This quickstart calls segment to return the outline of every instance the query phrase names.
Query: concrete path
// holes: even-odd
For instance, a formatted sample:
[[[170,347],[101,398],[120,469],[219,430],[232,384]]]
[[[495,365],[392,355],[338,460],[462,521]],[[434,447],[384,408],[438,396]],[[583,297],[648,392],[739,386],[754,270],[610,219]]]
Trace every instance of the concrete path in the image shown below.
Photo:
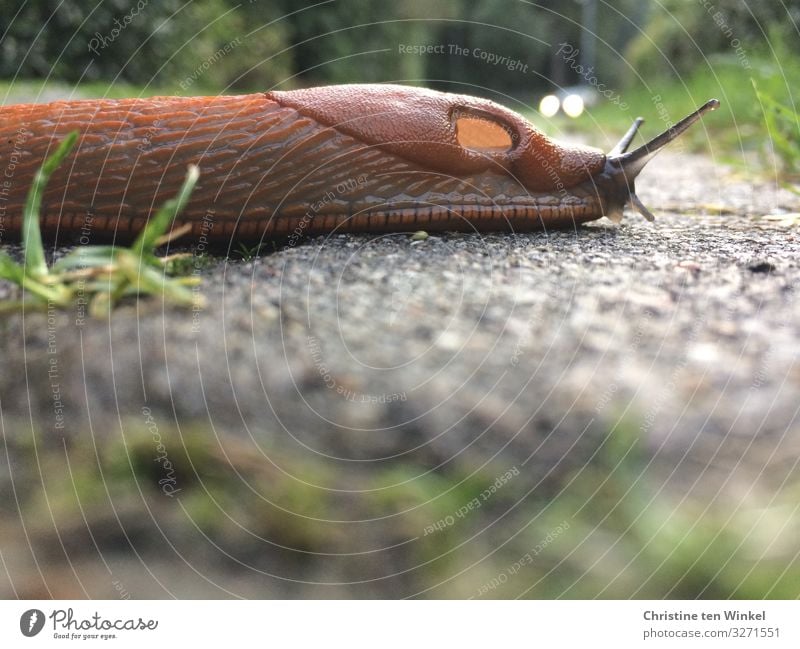
[[[444,235],[413,242],[407,235],[317,237],[250,261],[215,261],[202,270],[208,306],[200,312],[165,309],[154,299],[121,307],[110,321],[81,320],[81,314],[31,314],[2,320],[0,407],[9,463],[0,461],[0,546],[8,576],[0,570],[0,593],[5,596],[240,596],[729,596],[744,579],[686,560],[683,574],[658,573],[668,551],[631,566],[628,523],[602,517],[631,494],[652,494],[637,512],[668,502],[690,520],[731,520],[742,512],[771,511],[795,485],[800,444],[800,305],[798,301],[800,198],[768,181],[751,182],[707,158],[666,152],[638,180],[639,195],[659,218],[654,225],[629,212],[620,227],[604,221],[570,231],[512,235]],[[634,547],[670,544],[665,513]],[[589,516],[584,509],[621,465],[628,472]],[[796,529],[795,511],[777,509],[777,537]],[[788,541],[771,549],[789,565],[797,549]],[[540,545],[541,560],[517,562]],[[735,542],[721,558],[739,557]],[[718,542],[710,531],[703,550]]]

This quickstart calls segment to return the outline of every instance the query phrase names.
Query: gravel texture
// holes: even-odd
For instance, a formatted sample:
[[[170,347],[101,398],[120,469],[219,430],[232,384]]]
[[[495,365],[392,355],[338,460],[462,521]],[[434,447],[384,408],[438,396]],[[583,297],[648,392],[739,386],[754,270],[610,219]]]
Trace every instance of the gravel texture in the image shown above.
[[[532,510],[515,506],[536,495],[543,502],[559,493],[621,427],[639,441],[649,480],[670,497],[724,509],[757,498],[769,502],[797,479],[800,310],[798,299],[800,198],[765,181],[749,182],[708,158],[666,152],[638,180],[639,195],[659,218],[654,225],[629,212],[620,227],[603,220],[572,231],[483,235],[444,234],[413,241],[408,234],[318,237],[247,260],[210,259],[201,268],[207,307],[194,313],[147,300],[122,306],[109,321],[82,320],[80,312],[7,317],[2,323],[1,413],[8,462],[0,462],[0,490],[6,511],[0,528],[0,594],[27,596],[155,597],[472,596],[513,558],[491,554],[527,532]],[[478,471],[492,479],[512,471],[503,506],[493,500],[436,548],[424,529],[438,519],[409,513]],[[152,468],[138,474],[133,495],[74,485],[77,462],[106,486],[115,466],[136,466],[133,438]],[[587,594],[562,585],[529,592],[529,578],[497,596]],[[309,521],[299,533],[290,521],[252,507],[267,499],[287,516]],[[223,531],[197,501],[199,491],[226,521]],[[419,557],[443,558],[450,563],[430,567]],[[214,482],[215,471],[226,473],[228,487]],[[627,596],[635,591],[609,589],[604,595]],[[181,490],[168,498],[158,484]],[[206,463],[194,462],[199,443]],[[53,458],[32,466],[46,452]]]

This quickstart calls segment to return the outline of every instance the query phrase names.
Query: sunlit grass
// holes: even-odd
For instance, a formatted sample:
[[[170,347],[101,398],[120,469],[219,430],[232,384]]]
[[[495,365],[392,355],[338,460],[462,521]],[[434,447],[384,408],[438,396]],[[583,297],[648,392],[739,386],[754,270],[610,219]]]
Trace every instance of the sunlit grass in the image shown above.
[[[0,80],[0,102],[7,104],[52,101],[56,99],[72,100],[106,98],[117,99],[175,94],[175,89],[164,87],[146,87],[120,82],[105,82],[101,81],[72,85],[67,83],[43,79],[22,79],[12,81]]]
[[[695,109],[709,98],[718,98],[722,105],[679,139],[684,150],[708,153],[718,160],[745,166],[750,172],[758,171],[758,166],[773,174],[777,162],[784,167],[781,171],[794,173],[800,135],[798,126],[796,88],[800,86],[800,67],[786,65],[779,69],[774,62],[753,59],[751,70],[744,69],[736,59],[718,57],[707,66],[681,78],[655,78],[618,91],[627,106],[623,111],[618,105],[602,99],[577,119],[569,119],[561,115],[549,121],[534,113],[530,117],[547,133],[580,133],[588,144],[608,150],[627,129],[637,116],[645,117],[645,122],[633,145],[642,143]]]
[[[769,94],[760,90],[757,83],[753,79],[753,85],[756,95],[763,110],[763,118],[766,129],[772,144],[775,157],[782,167],[781,171],[789,177],[796,179],[800,173],[800,114],[793,108],[777,100]]]

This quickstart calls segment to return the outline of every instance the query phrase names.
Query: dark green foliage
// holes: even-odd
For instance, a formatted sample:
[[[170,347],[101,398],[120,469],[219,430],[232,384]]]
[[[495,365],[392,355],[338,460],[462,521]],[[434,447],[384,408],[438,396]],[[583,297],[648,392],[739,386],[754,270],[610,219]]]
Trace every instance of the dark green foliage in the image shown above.
[[[660,5],[628,0],[587,4],[573,1],[469,0],[413,0],[399,4],[373,0],[333,0],[299,3],[288,0],[103,0],[87,4],[79,0],[15,2],[0,0],[0,77],[78,81],[126,82],[195,95],[202,90],[251,90],[345,82],[400,81],[477,94],[503,93],[528,98],[557,86],[571,86],[585,80],[556,53],[563,41],[582,51],[577,61],[591,65],[598,82],[618,89],[636,81],[652,80],[655,75],[682,75],[704,63],[702,57],[721,53],[736,56],[737,44],[751,58],[777,37],[797,48],[792,19],[800,16],[799,2],[757,3],[728,0],[688,2],[668,0]],[[440,51],[420,56],[400,52],[400,45],[438,45]],[[474,53],[476,49],[517,62],[517,66],[489,63]],[[596,6],[594,17],[586,8]]]
[[[700,67],[705,67],[714,63],[703,58],[719,55],[740,59],[746,70],[753,57],[767,50],[770,43],[781,41],[791,43],[794,55],[800,50],[795,25],[800,17],[800,3],[794,0],[783,3],[747,2],[740,0],[699,0],[695,2],[680,0],[668,0],[658,5],[654,4],[643,30],[631,43],[626,52],[626,58],[641,78],[647,79],[659,76],[683,76]]]
[[[769,135],[776,161],[781,165],[780,169],[786,176],[796,180],[800,171],[800,139],[798,135],[800,131],[800,115],[795,108],[778,101],[768,94],[759,90],[757,84],[753,81],[756,95],[763,110],[765,127]]]
[[[554,53],[562,40],[581,45],[582,6],[576,2],[497,0],[476,3],[465,0],[415,0],[398,4],[371,0],[335,0],[301,3],[284,0],[187,0],[99,0],[96,4],[67,0],[58,3],[30,0],[22,4],[0,0],[0,28],[5,35],[0,42],[0,78],[39,78],[71,82],[124,82],[195,95],[203,89],[253,90],[329,83],[399,81],[487,95],[497,91],[520,96],[549,89],[551,84],[568,85],[580,81]],[[643,12],[634,0],[620,0],[615,8],[599,3],[595,31],[603,37],[591,38],[608,82],[625,69],[619,53],[634,33]],[[487,62],[474,54],[476,48],[527,67],[526,72]],[[418,56],[400,52],[400,45],[443,45],[443,52]],[[468,55],[456,54],[450,47],[466,48]]]
[[[144,85],[189,87],[241,85],[245,80],[270,86],[287,75],[286,58],[268,58],[286,46],[286,24],[280,21],[247,35],[281,14],[270,2],[244,3],[244,9],[233,9],[238,4],[220,0],[195,2],[180,0],[101,0],[95,4],[72,0],[54,3],[43,0],[28,0],[22,3],[0,0],[0,32],[5,34],[0,43],[0,77],[45,78],[67,81],[122,81]]]

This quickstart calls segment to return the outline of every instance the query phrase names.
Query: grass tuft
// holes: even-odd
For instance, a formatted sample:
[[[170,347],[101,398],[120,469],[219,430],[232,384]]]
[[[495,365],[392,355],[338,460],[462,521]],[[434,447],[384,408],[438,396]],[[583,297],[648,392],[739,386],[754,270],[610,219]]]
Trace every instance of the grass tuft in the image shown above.
[[[189,225],[167,232],[185,206],[199,177],[199,169],[193,165],[189,166],[185,180],[177,195],[165,203],[149,221],[130,247],[90,245],[80,246],[48,268],[43,247],[39,221],[43,194],[50,177],[72,150],[79,135],[74,130],[59,145],[37,172],[23,208],[22,245],[24,260],[21,264],[0,251],[0,277],[20,286],[28,294],[21,300],[0,302],[0,313],[16,312],[24,309],[69,308],[80,298],[88,302],[90,314],[97,317],[107,315],[125,296],[159,295],[175,305],[194,306],[203,299],[189,288],[201,281],[195,277],[170,277],[167,271],[181,255],[159,258],[154,253],[156,248],[186,233]]]
[[[783,167],[782,171],[790,177],[796,179],[800,171],[800,145],[798,137],[800,133],[800,115],[797,111],[775,99],[769,94],[760,90],[755,80],[751,80],[757,97],[763,109],[764,125],[772,145],[776,159],[780,161]]]

